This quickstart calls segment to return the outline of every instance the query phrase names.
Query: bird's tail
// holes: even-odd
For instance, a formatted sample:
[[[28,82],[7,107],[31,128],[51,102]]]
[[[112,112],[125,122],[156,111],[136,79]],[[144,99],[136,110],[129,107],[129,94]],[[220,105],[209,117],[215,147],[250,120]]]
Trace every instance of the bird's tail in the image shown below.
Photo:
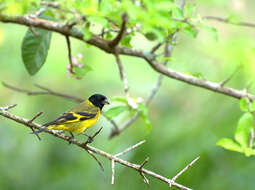
[[[46,130],[46,128],[42,128],[42,129],[37,130],[29,134],[37,134],[42,132]]]

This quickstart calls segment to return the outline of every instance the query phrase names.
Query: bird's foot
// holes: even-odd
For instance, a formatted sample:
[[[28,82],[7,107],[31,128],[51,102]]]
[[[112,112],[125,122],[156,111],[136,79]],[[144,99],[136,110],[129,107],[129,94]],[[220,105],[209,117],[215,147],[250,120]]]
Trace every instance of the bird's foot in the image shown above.
[[[74,135],[70,132],[70,135],[72,135],[68,137],[69,145],[72,144],[72,140],[74,139]]]

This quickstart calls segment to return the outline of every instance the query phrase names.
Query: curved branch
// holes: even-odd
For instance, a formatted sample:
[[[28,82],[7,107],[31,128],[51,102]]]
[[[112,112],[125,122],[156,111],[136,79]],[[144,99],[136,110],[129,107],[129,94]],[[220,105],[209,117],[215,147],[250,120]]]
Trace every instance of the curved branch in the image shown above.
[[[222,87],[219,83],[209,81],[201,79],[179,72],[173,70],[161,64],[155,60],[155,55],[150,53],[149,51],[137,50],[130,48],[121,46],[117,46],[112,49],[109,45],[109,41],[101,38],[95,35],[92,35],[91,39],[87,41],[83,39],[83,34],[80,30],[75,27],[70,28],[63,24],[61,24],[51,21],[36,18],[32,18],[32,17],[28,15],[24,16],[11,17],[4,15],[0,15],[0,22],[9,23],[14,23],[22,25],[37,27],[49,30],[54,31],[61,34],[70,36],[78,39],[101,49],[102,50],[108,53],[114,54],[117,50],[118,54],[133,56],[144,59],[154,70],[168,77],[184,82],[188,84],[207,89],[211,91],[226,95],[232,97],[239,99],[245,96],[252,100],[255,99],[255,97],[253,94],[245,93],[244,91],[226,87]]]
[[[112,155],[112,154],[105,152],[92,146],[86,144],[68,136],[51,131],[47,130],[45,132],[70,143],[74,144],[78,146],[86,151],[89,151],[99,155],[108,159],[111,161],[114,160],[114,162],[118,162],[120,164],[135,170],[143,173],[158,179],[172,186],[174,186],[180,189],[185,190],[191,190],[191,189],[175,182],[176,181],[171,179],[160,175],[152,171],[145,169],[140,165],[129,162],[118,157],[118,155],[122,155],[120,154]],[[6,107],[0,107],[0,115],[1,115],[25,126],[31,128],[42,129],[41,125],[38,124],[34,122],[30,122],[30,120],[28,119],[22,118],[13,114],[11,114],[8,110],[15,106],[8,106]],[[122,151],[126,153],[128,151],[133,149],[143,143],[143,141],[133,146],[124,151]]]

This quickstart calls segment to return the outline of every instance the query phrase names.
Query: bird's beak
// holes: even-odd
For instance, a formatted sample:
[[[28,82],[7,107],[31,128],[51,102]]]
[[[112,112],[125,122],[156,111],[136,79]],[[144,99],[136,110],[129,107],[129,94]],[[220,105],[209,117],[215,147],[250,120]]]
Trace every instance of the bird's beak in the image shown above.
[[[102,102],[105,104],[110,104],[108,100],[106,99]]]

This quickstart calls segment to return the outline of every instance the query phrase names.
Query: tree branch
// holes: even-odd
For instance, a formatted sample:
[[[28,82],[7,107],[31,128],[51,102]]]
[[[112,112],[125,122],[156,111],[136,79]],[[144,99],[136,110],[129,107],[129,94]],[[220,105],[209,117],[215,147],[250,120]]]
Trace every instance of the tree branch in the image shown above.
[[[70,40],[69,36],[66,35],[65,37],[66,39],[68,50],[68,57],[70,66],[70,70],[71,74],[74,74],[73,67],[72,59],[71,46]]]
[[[229,24],[237,25],[246,27],[250,27],[254,28],[255,26],[255,24],[254,23],[244,22],[231,22],[231,20],[227,18],[223,18],[215,16],[204,16],[206,17],[202,17],[208,20],[213,20],[226,23]]]
[[[2,85],[7,88],[21,93],[24,93],[28,95],[52,95],[64,98],[71,100],[75,102],[81,103],[81,102],[85,100],[79,97],[73,96],[69,94],[61,93],[56,91],[42,86],[37,84],[35,84],[36,87],[42,90],[43,91],[35,91],[27,90],[15,87],[4,82],[2,82]]]
[[[118,162],[120,164],[125,166],[153,177],[158,179],[166,183],[176,187],[183,190],[190,190],[190,188],[189,188],[177,183],[171,179],[167,178],[147,169],[141,168],[140,169],[141,165],[135,164],[119,158],[116,156],[108,153],[89,145],[85,144],[84,143],[72,138],[63,134],[61,134],[51,131],[47,130],[45,132],[54,136],[61,139],[78,146],[83,149],[87,151],[89,151],[95,154],[97,154],[110,160],[114,160],[114,162]],[[7,107],[0,107],[0,115],[1,115],[25,126],[31,128],[41,129],[43,127],[42,126],[34,122],[29,122],[29,120],[28,119],[22,118],[8,112],[7,110],[14,106],[9,106]]]
[[[255,99],[255,96],[252,94],[244,94],[242,90],[238,90],[231,88],[223,87],[218,83],[200,79],[180,72],[175,71],[161,64],[155,60],[155,55],[147,51],[137,50],[131,48],[120,46],[113,48],[115,49],[109,47],[109,41],[103,39],[93,34],[90,40],[83,40],[83,34],[80,30],[73,26],[70,30],[65,24],[60,24],[55,22],[41,19],[32,19],[29,15],[23,16],[12,17],[4,15],[0,15],[0,22],[9,23],[14,23],[29,26],[37,27],[48,30],[57,32],[58,33],[76,38],[87,43],[99,48],[105,52],[113,54],[117,51],[119,55],[127,55],[136,57],[144,59],[154,70],[168,77],[182,82],[209,90],[215,92],[222,94],[239,99],[246,96],[250,99]]]
[[[123,37],[126,29],[126,24],[128,20],[127,14],[125,13],[123,13],[122,16],[122,24],[120,30],[118,34],[113,40],[109,42],[109,47],[113,48],[117,46]]]

